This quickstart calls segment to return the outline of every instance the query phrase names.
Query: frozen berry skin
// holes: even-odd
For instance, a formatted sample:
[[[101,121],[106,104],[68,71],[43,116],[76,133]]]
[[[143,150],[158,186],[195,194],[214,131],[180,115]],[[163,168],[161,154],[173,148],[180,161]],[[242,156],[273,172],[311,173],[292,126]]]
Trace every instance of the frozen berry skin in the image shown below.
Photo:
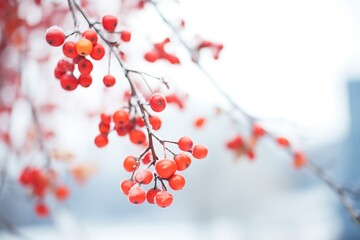
[[[54,27],[51,27],[46,31],[45,38],[47,42],[50,46],[57,47],[58,47],[64,44],[66,36],[65,36],[64,32],[61,28],[57,26],[52,26]]]
[[[160,207],[165,208],[171,205],[173,201],[173,197],[172,194],[166,191],[160,191],[162,192],[158,192],[155,197],[155,201],[156,205]]]

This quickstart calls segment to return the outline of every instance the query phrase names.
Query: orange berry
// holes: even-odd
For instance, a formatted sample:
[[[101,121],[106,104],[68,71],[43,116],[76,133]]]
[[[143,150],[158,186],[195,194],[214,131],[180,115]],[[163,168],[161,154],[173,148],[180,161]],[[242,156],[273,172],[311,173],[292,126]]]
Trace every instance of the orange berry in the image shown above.
[[[137,144],[141,144],[145,143],[146,139],[146,135],[141,131],[136,129],[132,130],[131,130],[129,134],[130,140],[132,143]]]
[[[206,121],[207,120],[203,117],[198,117],[200,118],[195,119],[194,125],[196,128],[200,128],[203,127]]]
[[[295,152],[294,155],[293,163],[294,167],[298,169],[303,167],[307,164],[307,160],[305,154],[302,152]]]
[[[178,142],[178,146],[180,150],[185,151],[190,151],[192,149],[193,145],[193,141],[189,137],[185,136],[183,137],[181,137]]]
[[[161,191],[159,188],[153,188],[149,189],[146,195],[146,197],[147,201],[151,204],[154,204],[155,197],[157,194],[157,193]]]
[[[93,45],[90,40],[89,40],[85,38],[81,38],[76,44],[76,50],[78,54],[82,56],[86,56],[92,53]]]
[[[186,154],[184,153],[180,153],[176,155],[175,154],[174,158],[177,168],[178,171],[182,171],[186,169],[190,166],[191,162],[191,158]]]
[[[157,193],[155,197],[155,202],[157,205],[157,206],[165,208],[171,205],[173,201],[173,197],[172,194],[166,191],[161,191]]]
[[[55,192],[55,196],[57,200],[62,201],[68,198],[70,194],[69,188],[67,186],[63,185],[60,185],[56,187]]]
[[[132,172],[137,168],[138,164],[136,158],[133,156],[129,156],[125,158],[123,164],[124,169],[128,172]]]
[[[137,183],[144,184],[148,184],[153,180],[153,176],[152,172],[148,169],[142,169],[138,171],[135,175],[135,180]]]
[[[185,184],[185,179],[182,175],[178,174],[174,174],[169,180],[168,183],[169,181],[169,186],[174,190],[179,190],[183,189],[183,188]]]
[[[137,186],[133,186],[129,191],[128,194],[128,198],[131,203],[136,204],[141,204],[145,201],[146,197],[146,194],[142,187]]]
[[[170,178],[176,171],[177,167],[175,161],[168,159],[164,159],[156,162],[155,167],[155,169],[159,177],[164,178]]]
[[[103,134],[98,134],[100,135],[96,136],[95,141],[95,145],[100,148],[106,146],[108,144],[108,140],[107,135]]]
[[[202,145],[195,145],[192,151],[192,155],[196,158],[198,159],[202,159],[206,157],[208,153],[208,150],[206,146]]]
[[[123,110],[120,110],[116,111],[113,115],[113,121],[114,121],[116,125],[124,126],[128,124],[130,119],[129,114],[129,113]]]
[[[284,147],[288,147],[290,146],[290,142],[285,138],[283,137],[280,137],[276,138],[276,142],[281,146]]]
[[[120,184],[120,187],[123,193],[123,194],[127,196],[131,187],[135,185],[135,182],[131,180],[127,179],[123,180]]]

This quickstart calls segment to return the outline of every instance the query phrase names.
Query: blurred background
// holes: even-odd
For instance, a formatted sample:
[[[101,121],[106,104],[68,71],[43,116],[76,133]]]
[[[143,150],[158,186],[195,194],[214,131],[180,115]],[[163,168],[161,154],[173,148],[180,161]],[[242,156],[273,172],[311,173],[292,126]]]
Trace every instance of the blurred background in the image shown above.
[[[127,139],[110,136],[110,143],[104,150],[94,147],[93,140],[97,133],[98,113],[119,108],[120,93],[129,88],[123,78],[111,90],[104,90],[101,80],[107,69],[107,63],[94,63],[93,84],[90,88],[67,92],[63,91],[53,76],[54,65],[62,56],[61,49],[48,47],[44,39],[44,33],[50,21],[69,31],[72,27],[71,14],[59,19],[55,16],[27,37],[32,41],[24,48],[15,44],[4,51],[22,52],[3,60],[6,69],[18,69],[21,88],[38,107],[52,102],[58,107],[54,113],[41,115],[40,123],[55,132],[55,137],[45,144],[50,149],[59,149],[71,152],[77,164],[90,164],[96,166],[96,172],[83,184],[77,184],[62,163],[54,163],[63,181],[71,186],[71,197],[64,203],[57,203],[50,196],[48,200],[52,212],[50,218],[40,219],[33,212],[34,201],[17,182],[18,174],[25,165],[43,161],[42,156],[35,153],[22,155],[10,152],[4,143],[0,148],[2,173],[7,175],[0,197],[0,219],[3,227],[0,231],[0,239],[140,239],[147,238],[247,240],[276,239],[311,240],[360,239],[360,228],[353,222],[333,191],[315,176],[306,170],[294,170],[288,155],[266,138],[256,146],[256,161],[249,161],[246,157],[238,158],[226,148],[226,142],[237,134],[248,131],[230,121],[226,115],[214,115],[214,109],[219,106],[230,111],[225,102],[200,71],[191,62],[187,53],[175,38],[167,48],[183,61],[179,67],[163,62],[152,64],[146,63],[142,56],[154,43],[173,36],[149,3],[143,10],[124,12],[125,3],[120,1],[89,1],[88,11],[98,15],[121,13],[119,20],[122,27],[132,30],[133,40],[121,48],[128,54],[127,66],[167,78],[172,86],[171,91],[188,96],[184,111],[172,106],[160,115],[164,123],[158,134],[164,139],[176,140],[183,135],[193,136],[194,142],[206,144],[210,150],[207,159],[199,161],[194,160],[189,170],[185,172],[186,186],[182,191],[174,193],[174,204],[165,210],[149,204],[131,205],[119,190],[119,183],[130,176],[122,169],[122,161],[128,155],[139,155],[144,149],[130,145]],[[159,1],[161,8],[169,19],[175,22],[182,18],[187,22],[182,34],[186,40],[192,41],[194,35],[223,43],[224,49],[218,62],[213,60],[210,52],[204,52],[201,63],[237,103],[247,111],[263,120],[262,124],[272,131],[289,138],[299,148],[305,150],[310,159],[327,171],[336,181],[351,187],[359,187],[360,151],[358,145],[360,141],[360,16],[360,2],[353,0],[305,0],[301,1],[269,0],[244,1],[183,0],[178,3],[171,1]],[[20,149],[26,141],[31,114],[28,103],[16,99],[10,120],[1,118],[1,130],[11,121],[10,133],[12,144]],[[42,22],[47,13],[43,10],[55,1],[42,1],[40,5],[28,0],[22,2],[17,14],[31,25]],[[11,89],[2,87],[1,99],[5,102],[12,98]],[[195,128],[193,121],[202,116],[207,120],[201,129]],[[121,77],[121,70],[112,62],[112,73]],[[16,234],[9,233],[9,225],[16,228]],[[56,7],[66,10],[66,2]],[[45,56],[46,60],[39,64],[39,59]],[[0,26],[5,27],[5,17]]]

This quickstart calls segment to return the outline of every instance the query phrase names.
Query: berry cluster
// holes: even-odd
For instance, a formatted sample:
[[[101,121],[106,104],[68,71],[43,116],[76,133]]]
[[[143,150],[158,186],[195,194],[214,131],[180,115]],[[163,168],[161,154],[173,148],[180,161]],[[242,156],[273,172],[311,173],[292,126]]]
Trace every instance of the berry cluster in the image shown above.
[[[130,179],[125,179],[120,183],[120,187],[124,195],[128,196],[129,201],[134,204],[143,204],[147,199],[147,202],[164,208],[170,206],[173,201],[173,195],[168,191],[164,182],[167,181],[170,188],[176,191],[183,189],[185,185],[185,177],[177,172],[178,171],[184,171],[190,166],[192,161],[189,155],[184,152],[188,152],[192,154],[195,159],[202,159],[206,157],[208,153],[208,149],[202,145],[197,145],[193,146],[193,141],[188,137],[185,136],[180,138],[177,142],[165,141],[160,141],[165,149],[165,142],[178,145],[178,148],[183,151],[177,154],[172,153],[173,155],[173,159],[165,158],[160,159],[154,156],[151,148],[147,148],[146,151],[137,158],[133,156],[128,156],[124,159],[123,164],[124,169],[128,172],[132,172]],[[145,191],[142,185],[149,185],[153,180],[154,186],[146,191]],[[158,180],[162,186],[159,189],[158,185]],[[149,169],[154,165],[154,170]]]
[[[54,72],[55,77],[60,80],[61,87],[67,91],[71,91],[76,89],[78,85],[80,85],[85,88],[90,86],[93,80],[91,74],[93,68],[93,64],[89,58],[89,56],[94,60],[98,61],[104,58],[105,52],[104,46],[98,42],[99,37],[97,31],[92,29],[88,29],[82,32],[75,31],[66,36],[63,30],[57,26],[53,26],[47,30],[45,37],[48,44],[54,47],[58,47],[62,46],[63,55],[70,60],[64,60],[66,59],[59,60]],[[109,33],[120,33],[120,39],[124,42],[129,42],[131,39],[131,33],[128,31],[115,32],[118,20],[115,16],[109,15],[104,15],[101,22],[103,29]],[[109,73],[103,77],[103,82],[106,87],[112,87],[116,82],[116,78]],[[70,36],[74,34],[78,36],[75,41],[64,41]],[[74,70],[76,66],[81,75],[74,77]],[[107,42],[112,46],[116,47],[120,44],[116,42]]]
[[[198,62],[199,61],[200,51],[203,49],[209,49],[211,52],[212,50],[213,57],[216,61],[219,58],[220,54],[224,47],[222,43],[215,43],[211,41],[207,40],[201,40],[197,45],[194,50],[192,54],[192,59],[194,62]]]
[[[161,59],[167,60],[169,63],[174,64],[179,64],[180,62],[179,58],[176,55],[168,53],[165,49],[166,44],[170,42],[170,38],[167,38],[161,42],[157,43],[155,43],[153,49],[145,54],[144,57],[146,61],[151,62],[151,63]]]
[[[104,16],[101,21],[102,29],[96,27],[97,22],[91,22],[82,9],[75,1],[69,1],[70,10],[74,12],[73,6],[77,9],[89,24],[89,29],[82,33],[82,37],[75,42],[65,42],[66,37],[63,31],[57,27],[50,28],[46,35],[47,42],[52,46],[63,46],[63,54],[72,60],[60,60],[54,74],[61,82],[62,87],[66,90],[74,90],[78,84],[88,88],[92,81],[90,74],[93,67],[91,61],[87,59],[88,55],[95,60],[99,60],[104,56],[105,50],[98,42],[98,38],[103,40],[109,49],[109,57],[114,54],[130,86],[130,91],[126,91],[124,95],[128,105],[110,114],[106,113],[101,114],[99,128],[99,132],[94,141],[96,146],[100,148],[105,147],[108,143],[108,136],[113,130],[120,136],[128,135],[131,143],[136,145],[145,146],[145,150],[139,157],[129,156],[125,159],[123,164],[126,171],[132,172],[130,179],[125,180],[120,184],[123,192],[132,204],[141,204],[147,199],[149,203],[155,203],[162,208],[171,205],[173,198],[172,194],[168,192],[164,182],[167,181],[172,190],[181,190],[185,184],[185,178],[175,172],[187,169],[191,163],[191,158],[185,152],[190,152],[195,159],[204,159],[208,153],[208,149],[202,145],[194,145],[190,137],[183,137],[177,142],[160,139],[154,132],[160,129],[162,124],[161,119],[153,114],[161,112],[167,107],[167,103],[173,103],[183,108],[183,100],[174,94],[165,97],[163,94],[153,91],[148,84],[144,76],[159,80],[168,88],[168,84],[162,78],[154,77],[147,73],[126,68],[121,57],[122,52],[118,49],[119,44],[108,40],[103,31],[115,34],[118,21],[116,17],[109,15]],[[173,64],[177,64],[181,62],[176,56],[165,51],[165,45],[171,40],[167,38],[163,42],[155,44],[153,50],[145,54],[145,59],[150,62],[154,62],[159,59],[164,59]],[[150,89],[152,94],[148,99],[138,85],[133,82],[132,74],[140,75]],[[106,75],[103,80],[105,86],[110,87],[115,84],[115,78],[110,75]],[[130,41],[131,37],[130,32],[122,31],[120,37],[122,41]],[[176,154],[165,144],[176,144],[183,153]],[[155,143],[162,145],[164,153],[161,159],[156,152]],[[142,186],[150,183],[154,180],[154,187],[145,193]],[[81,74],[77,79],[74,75],[75,64]],[[73,15],[75,27],[77,21],[75,13]],[[166,156],[167,152],[173,155],[172,159]],[[159,181],[162,188],[157,187]]]
[[[250,138],[246,140],[239,134],[237,135],[226,143],[226,147],[230,150],[234,151],[237,156],[247,155],[249,159],[255,159],[255,154],[254,149],[259,139],[265,136],[270,137],[273,141],[277,143],[277,145],[289,151],[293,157],[293,166],[298,169],[303,167],[306,165],[307,161],[305,154],[303,152],[293,149],[288,139],[284,137],[278,136],[279,137],[274,136],[266,131],[263,127],[258,124],[254,123],[252,126],[252,132]]]
[[[48,216],[50,211],[48,207],[44,201],[45,195],[51,192],[58,201],[64,201],[69,197],[70,191],[66,185],[58,183],[57,174],[54,170],[48,169],[42,169],[34,167],[25,167],[21,173],[19,179],[19,183],[29,189],[31,194],[38,200],[35,206],[35,212],[38,216],[43,217]]]
[[[137,145],[141,145],[146,143],[146,135],[141,128],[144,128],[146,124],[142,116],[138,116],[137,111],[131,111],[135,109],[131,107],[129,108],[120,109],[116,111],[111,115],[104,113],[101,114],[99,126],[99,135],[95,139],[95,143],[97,147],[105,147],[108,143],[108,135],[112,129],[113,130],[116,131],[119,136],[124,136],[128,135],[129,139],[132,143]],[[166,101],[165,97],[161,94],[155,92],[150,99],[150,103],[151,109],[155,112],[159,112],[163,111],[166,106]],[[152,114],[147,113],[148,115],[148,121],[151,126],[152,130],[156,131],[160,129],[162,122],[160,118]],[[113,123],[113,129],[111,126]]]

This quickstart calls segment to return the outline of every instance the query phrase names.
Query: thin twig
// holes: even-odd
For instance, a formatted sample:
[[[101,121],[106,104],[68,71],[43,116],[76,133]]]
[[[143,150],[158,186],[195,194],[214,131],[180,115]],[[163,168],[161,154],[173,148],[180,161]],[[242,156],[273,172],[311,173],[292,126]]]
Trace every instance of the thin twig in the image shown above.
[[[310,162],[306,165],[306,169],[308,170],[316,176],[332,189],[336,194],[342,204],[355,222],[360,226],[360,215],[355,206],[351,202],[349,197],[345,193],[347,192],[354,193],[355,191],[344,188],[342,185],[336,184],[334,179],[333,179],[319,166],[312,162]],[[205,68],[198,61],[194,61],[199,70],[204,74],[212,85],[217,91],[228,103],[232,108],[242,114],[249,122],[250,126],[259,119],[253,116],[246,111],[228,94]],[[190,56],[193,56],[194,51],[181,35],[178,30],[165,16],[159,7],[157,3],[152,0],[148,0],[153,6],[159,16],[166,25],[171,29],[178,40],[182,45],[188,52]],[[287,153],[292,157],[293,152],[292,149],[288,149]],[[269,135],[272,140],[275,140],[276,136],[270,133]]]

